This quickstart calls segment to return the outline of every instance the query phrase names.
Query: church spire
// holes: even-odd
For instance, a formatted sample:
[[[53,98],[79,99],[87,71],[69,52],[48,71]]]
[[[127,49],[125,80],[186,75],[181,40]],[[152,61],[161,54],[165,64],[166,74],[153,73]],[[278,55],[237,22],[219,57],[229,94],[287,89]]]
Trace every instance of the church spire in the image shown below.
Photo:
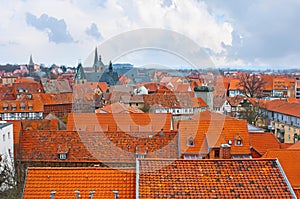
[[[98,55],[97,50],[97,46],[95,49],[95,50],[94,65],[93,63],[94,72],[97,72],[99,65]]]
[[[32,77],[33,77],[34,73],[34,63],[32,58],[32,54],[31,53],[29,62],[28,66],[29,76]]]
[[[34,66],[34,63],[32,58],[32,54],[30,55],[29,66]]]
[[[112,63],[110,60],[109,67],[109,72],[112,73],[113,72]]]

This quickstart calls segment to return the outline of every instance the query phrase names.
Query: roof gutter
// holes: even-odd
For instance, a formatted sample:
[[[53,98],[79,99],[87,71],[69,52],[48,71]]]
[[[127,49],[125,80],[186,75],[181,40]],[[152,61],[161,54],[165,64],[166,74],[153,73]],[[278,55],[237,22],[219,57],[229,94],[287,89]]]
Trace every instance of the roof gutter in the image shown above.
[[[284,172],[284,171],[278,159],[276,157],[276,162],[284,178],[291,193],[294,199],[297,199],[296,195],[290,183],[289,182],[289,181],[285,173]]]

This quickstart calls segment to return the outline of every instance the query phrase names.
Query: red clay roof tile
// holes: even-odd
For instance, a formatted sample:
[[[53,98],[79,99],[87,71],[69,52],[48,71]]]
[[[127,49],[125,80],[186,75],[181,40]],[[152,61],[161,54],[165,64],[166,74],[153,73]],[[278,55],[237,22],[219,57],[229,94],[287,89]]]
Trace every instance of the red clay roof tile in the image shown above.
[[[139,198],[293,198],[293,191],[289,189],[284,177],[275,159],[250,159],[228,160],[165,160],[139,159],[139,191],[138,189]]]

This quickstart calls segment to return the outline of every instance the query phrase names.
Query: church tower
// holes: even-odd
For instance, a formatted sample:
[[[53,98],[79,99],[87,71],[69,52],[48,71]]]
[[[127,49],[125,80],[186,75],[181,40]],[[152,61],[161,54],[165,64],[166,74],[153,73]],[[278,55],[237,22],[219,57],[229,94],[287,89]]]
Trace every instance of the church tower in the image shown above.
[[[94,72],[97,72],[98,70],[99,60],[98,59],[97,46],[95,49],[95,50],[94,65],[93,63]]]
[[[34,75],[34,63],[32,57],[32,55],[30,55],[30,58],[28,66],[29,74],[30,77],[33,77]]]

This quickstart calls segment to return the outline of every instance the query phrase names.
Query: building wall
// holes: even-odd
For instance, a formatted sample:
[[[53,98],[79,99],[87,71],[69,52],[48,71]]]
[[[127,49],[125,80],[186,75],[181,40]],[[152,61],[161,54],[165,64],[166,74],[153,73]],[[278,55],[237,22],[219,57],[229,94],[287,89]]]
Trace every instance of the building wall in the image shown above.
[[[4,164],[8,166],[8,167],[12,172],[14,169],[14,149],[13,130],[13,125],[12,123],[8,123],[4,121],[0,121],[0,156],[1,154],[0,163],[0,174],[3,169]],[[0,191],[9,188],[4,185],[3,184],[0,188]]]
[[[53,105],[45,105],[44,108],[44,115],[46,116],[50,113],[56,114],[54,115],[60,118],[62,118],[65,114],[70,113],[71,113],[72,109],[72,104],[55,104]]]

